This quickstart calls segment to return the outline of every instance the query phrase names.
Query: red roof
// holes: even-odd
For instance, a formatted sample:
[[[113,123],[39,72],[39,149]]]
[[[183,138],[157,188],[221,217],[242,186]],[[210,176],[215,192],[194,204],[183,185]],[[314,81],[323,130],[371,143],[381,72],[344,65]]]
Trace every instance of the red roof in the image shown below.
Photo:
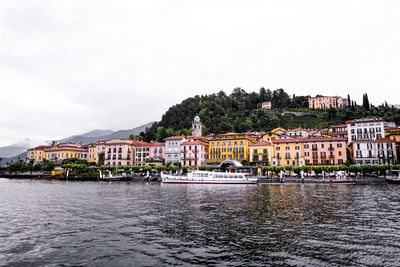
[[[164,138],[164,140],[175,140],[182,139],[186,136],[170,136],[172,137]]]
[[[384,137],[386,138],[382,138],[376,139],[376,142],[383,143],[389,143],[387,142],[393,143],[396,141],[391,139],[388,137]]]
[[[29,150],[43,150],[51,147],[49,146],[40,146],[36,147]]]
[[[367,119],[363,119],[357,120],[359,119],[355,120],[352,120],[346,121],[346,124],[355,123],[361,123],[372,122],[385,121],[381,118],[370,118],[372,119],[365,118]]]
[[[323,142],[327,141],[325,142],[340,141],[346,141],[348,140],[344,138],[334,137],[330,138],[318,137],[312,137],[308,138],[304,138],[303,141],[304,142]]]
[[[295,139],[276,139],[271,142],[275,143],[298,143],[303,142],[304,139],[299,139],[293,138]]]
[[[292,131],[307,131],[304,129],[300,128],[297,128],[293,129],[287,130],[287,132]]]
[[[264,141],[260,142],[259,142],[255,144],[250,144],[249,147],[262,146],[271,146],[272,144],[272,143]]]
[[[136,140],[132,140],[132,144],[135,146],[150,146],[153,144],[145,142]]]

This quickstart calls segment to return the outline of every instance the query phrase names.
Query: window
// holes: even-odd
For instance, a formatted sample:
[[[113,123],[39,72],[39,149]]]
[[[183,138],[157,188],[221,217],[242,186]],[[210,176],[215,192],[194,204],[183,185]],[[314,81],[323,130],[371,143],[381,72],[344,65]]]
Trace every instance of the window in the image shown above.
[[[308,146],[310,145],[306,144],[305,143],[304,148],[308,148],[307,149],[310,147]]]

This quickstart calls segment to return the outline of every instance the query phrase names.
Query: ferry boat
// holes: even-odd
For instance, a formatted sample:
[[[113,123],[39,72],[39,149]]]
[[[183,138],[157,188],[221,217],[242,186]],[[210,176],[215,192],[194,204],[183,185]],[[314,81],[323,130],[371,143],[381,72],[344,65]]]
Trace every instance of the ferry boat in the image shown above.
[[[257,183],[257,177],[252,176],[247,173],[230,173],[216,172],[193,170],[188,170],[188,175],[177,175],[167,174],[161,173],[161,179],[162,183],[175,183],[186,184],[190,183],[197,184],[253,184]]]

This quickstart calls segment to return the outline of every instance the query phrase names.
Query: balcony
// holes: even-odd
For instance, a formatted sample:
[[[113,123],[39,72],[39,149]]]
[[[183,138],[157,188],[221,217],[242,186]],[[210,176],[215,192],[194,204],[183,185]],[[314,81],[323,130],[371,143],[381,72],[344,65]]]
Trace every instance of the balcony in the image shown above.
[[[329,152],[330,151],[334,151],[336,149],[333,147],[328,147]]]
[[[291,157],[289,156],[285,156],[285,159],[291,159]]]
[[[312,151],[318,151],[318,148],[316,147],[312,147]]]
[[[318,155],[312,155],[313,160],[314,159],[318,159]]]
[[[335,155],[329,155],[329,159],[334,159],[335,157]]]

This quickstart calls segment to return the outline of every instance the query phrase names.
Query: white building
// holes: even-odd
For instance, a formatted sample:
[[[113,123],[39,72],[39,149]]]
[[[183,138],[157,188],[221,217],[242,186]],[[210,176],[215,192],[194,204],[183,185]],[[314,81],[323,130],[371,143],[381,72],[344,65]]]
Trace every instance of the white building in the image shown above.
[[[396,149],[396,145],[394,141],[389,138],[383,138],[373,141],[353,141],[353,155],[354,163],[358,165],[364,164],[368,165],[383,164],[395,164],[397,160]]]
[[[382,118],[374,119],[359,119],[350,121],[346,121],[347,126],[348,142],[349,144],[355,141],[373,141],[377,139],[385,137],[384,126],[384,121]]]
[[[299,128],[295,128],[297,129],[291,129],[286,131],[286,134],[287,138],[308,138],[309,136],[309,132],[307,130]]]
[[[187,141],[187,140],[185,136],[174,136],[163,139],[165,140],[165,163],[168,164],[168,163],[173,164],[178,164],[181,160],[181,143]]]

